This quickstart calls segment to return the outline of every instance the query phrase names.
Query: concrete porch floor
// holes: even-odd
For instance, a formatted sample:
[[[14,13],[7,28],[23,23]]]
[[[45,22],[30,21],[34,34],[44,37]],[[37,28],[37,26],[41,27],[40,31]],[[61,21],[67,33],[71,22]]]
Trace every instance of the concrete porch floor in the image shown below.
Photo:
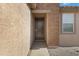
[[[33,45],[29,54],[29,56],[49,56],[49,54],[47,48],[47,47],[44,41],[35,41]]]
[[[34,43],[32,47],[29,55],[27,56],[79,56],[79,47],[59,47],[55,49],[51,49],[47,48],[47,47],[44,41],[40,42],[41,41],[38,41],[34,42]]]

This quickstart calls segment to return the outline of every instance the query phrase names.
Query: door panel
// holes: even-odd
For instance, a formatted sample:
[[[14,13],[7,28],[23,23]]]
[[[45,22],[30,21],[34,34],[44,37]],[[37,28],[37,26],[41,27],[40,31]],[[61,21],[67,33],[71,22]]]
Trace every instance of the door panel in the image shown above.
[[[35,18],[35,39],[37,40],[41,39],[39,40],[44,39],[44,18]]]

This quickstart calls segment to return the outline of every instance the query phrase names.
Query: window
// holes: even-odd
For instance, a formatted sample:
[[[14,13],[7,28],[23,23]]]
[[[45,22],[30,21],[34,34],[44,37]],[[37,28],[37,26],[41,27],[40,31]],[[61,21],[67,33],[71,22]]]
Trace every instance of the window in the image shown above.
[[[74,14],[72,13],[63,13],[62,16],[62,32],[65,33],[73,33],[74,31]]]

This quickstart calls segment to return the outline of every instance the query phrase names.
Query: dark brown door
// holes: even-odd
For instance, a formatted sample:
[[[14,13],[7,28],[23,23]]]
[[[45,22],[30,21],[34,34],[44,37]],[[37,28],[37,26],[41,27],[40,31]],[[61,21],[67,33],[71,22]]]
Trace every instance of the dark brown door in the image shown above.
[[[42,41],[40,40],[44,40],[44,18],[35,18],[35,40]]]

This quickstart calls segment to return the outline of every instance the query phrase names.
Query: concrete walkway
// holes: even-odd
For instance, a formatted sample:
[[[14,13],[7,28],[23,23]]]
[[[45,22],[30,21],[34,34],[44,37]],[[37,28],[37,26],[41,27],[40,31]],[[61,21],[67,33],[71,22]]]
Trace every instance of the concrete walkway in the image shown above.
[[[51,49],[47,48],[47,47],[44,41],[40,42],[41,41],[38,41],[34,42],[34,44],[32,46],[31,50],[29,54],[29,56],[79,56],[79,47],[60,47],[53,49],[54,48]]]
[[[47,47],[44,41],[39,42],[41,41],[38,41],[34,42],[34,43],[31,49],[29,56],[49,56],[49,54],[47,48]]]
[[[50,56],[79,56],[79,47],[59,47],[55,49],[48,49]]]

